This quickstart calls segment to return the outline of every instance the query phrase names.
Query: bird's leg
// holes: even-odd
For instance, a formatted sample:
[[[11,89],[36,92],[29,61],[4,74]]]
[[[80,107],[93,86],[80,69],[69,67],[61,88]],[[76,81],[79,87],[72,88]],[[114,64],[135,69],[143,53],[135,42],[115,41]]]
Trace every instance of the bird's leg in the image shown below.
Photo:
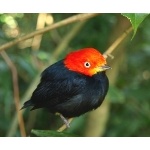
[[[61,119],[62,119],[68,129],[70,126],[70,125],[68,121],[64,116],[60,114]]]

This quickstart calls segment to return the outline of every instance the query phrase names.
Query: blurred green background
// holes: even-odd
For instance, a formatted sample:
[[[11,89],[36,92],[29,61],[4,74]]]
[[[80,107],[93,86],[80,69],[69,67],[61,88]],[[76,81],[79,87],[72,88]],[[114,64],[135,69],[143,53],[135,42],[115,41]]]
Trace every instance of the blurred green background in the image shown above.
[[[93,111],[74,119],[71,124],[71,128],[66,131],[79,136],[102,136],[106,137],[115,136],[146,136],[146,137],[150,136],[150,15],[141,24],[134,38],[131,40],[133,33],[130,33],[127,37],[113,52],[114,59],[108,58],[108,64],[113,68],[107,72],[110,82],[110,88],[103,104],[97,110]],[[28,100],[39,81],[40,74],[42,70],[58,60],[62,59],[65,55],[71,51],[86,47],[93,47],[101,51],[102,53],[106,51],[117,38],[127,29],[131,26],[129,20],[120,14],[100,14],[84,22],[78,22],[69,24],[56,29],[54,29],[43,34],[23,41],[18,44],[13,46],[6,50],[8,56],[14,64],[17,69],[19,88],[19,96],[21,102]],[[37,29],[41,29],[46,26],[72,16],[76,14],[20,14],[0,14],[0,46],[20,36],[25,35]],[[0,136],[21,136],[16,115],[17,113],[14,98],[14,89],[12,75],[10,68],[7,64],[5,59],[0,54]],[[63,124],[59,117],[52,114],[43,109],[36,110],[31,112],[27,108],[23,114],[26,136],[34,136],[31,132],[32,129],[47,130],[56,130]],[[19,107],[21,108],[21,103]]]

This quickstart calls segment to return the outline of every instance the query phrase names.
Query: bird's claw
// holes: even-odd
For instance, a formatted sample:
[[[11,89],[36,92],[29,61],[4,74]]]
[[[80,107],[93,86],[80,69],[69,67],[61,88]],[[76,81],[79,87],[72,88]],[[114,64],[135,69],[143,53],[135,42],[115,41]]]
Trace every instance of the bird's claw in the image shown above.
[[[67,128],[70,128],[70,124],[66,118],[62,115],[60,114],[61,119],[62,119],[65,124]]]

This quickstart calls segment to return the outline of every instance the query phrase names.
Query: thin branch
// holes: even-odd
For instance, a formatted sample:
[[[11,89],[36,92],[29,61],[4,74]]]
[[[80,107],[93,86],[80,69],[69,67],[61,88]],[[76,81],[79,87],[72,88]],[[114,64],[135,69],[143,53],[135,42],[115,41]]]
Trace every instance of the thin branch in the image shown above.
[[[37,19],[36,30],[44,29],[46,22],[47,14],[45,13],[39,13]],[[43,35],[44,34],[42,34],[34,36],[31,44],[31,49],[34,51],[38,51],[40,47]],[[41,65],[41,61],[38,59],[36,54],[34,52],[32,56],[31,54],[32,58],[32,62],[35,68],[36,68],[40,69]],[[53,23],[52,21],[51,24]]]
[[[14,98],[17,114],[18,119],[20,130],[21,136],[23,137],[27,136],[26,135],[24,124],[23,117],[21,111],[19,111],[20,107],[19,109],[20,104],[19,91],[18,83],[18,79],[17,70],[15,66],[5,51],[4,51],[2,52],[1,53],[1,54],[3,58],[9,67],[12,73],[13,86],[14,94]]]
[[[67,128],[65,124],[63,125],[56,131],[61,132],[63,131]],[[72,122],[73,118],[71,118],[68,120],[69,124]]]
[[[37,20],[36,30],[39,30],[44,28],[45,26],[47,15],[46,13],[39,13]],[[43,35],[41,34],[39,35],[37,35],[33,37],[32,43],[31,47],[33,48],[31,49],[36,51],[39,50],[41,44],[42,38]],[[53,23],[52,21],[51,24]]]
[[[106,59],[108,55],[109,56],[113,58],[112,54],[111,54],[116,48],[127,36],[133,29],[131,26],[130,28],[125,31],[122,35],[117,38],[109,48],[105,51],[103,55],[104,55],[104,56]]]
[[[58,22],[46,27],[43,29],[38,30],[34,31],[33,32],[28,34],[24,36],[22,36],[12,41],[2,45],[1,47],[0,45],[0,51],[4,50],[13,46],[24,40],[31,38],[35,36],[46,32],[53,29],[69,24],[75,22],[88,19],[98,15],[99,14],[88,13],[86,14],[81,14],[75,15],[73,16]]]

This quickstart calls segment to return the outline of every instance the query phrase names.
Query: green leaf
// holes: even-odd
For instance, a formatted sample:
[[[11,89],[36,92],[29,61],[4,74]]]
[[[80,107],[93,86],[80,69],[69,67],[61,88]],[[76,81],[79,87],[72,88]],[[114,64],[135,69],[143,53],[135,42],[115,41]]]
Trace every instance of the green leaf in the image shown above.
[[[34,129],[30,132],[33,134],[40,137],[74,137],[78,136],[71,133],[63,132],[59,132],[51,130],[34,130]]]
[[[136,33],[139,26],[142,22],[149,14],[147,13],[123,13],[122,15],[128,18],[130,21],[132,25],[134,32],[132,39],[134,37]]]

